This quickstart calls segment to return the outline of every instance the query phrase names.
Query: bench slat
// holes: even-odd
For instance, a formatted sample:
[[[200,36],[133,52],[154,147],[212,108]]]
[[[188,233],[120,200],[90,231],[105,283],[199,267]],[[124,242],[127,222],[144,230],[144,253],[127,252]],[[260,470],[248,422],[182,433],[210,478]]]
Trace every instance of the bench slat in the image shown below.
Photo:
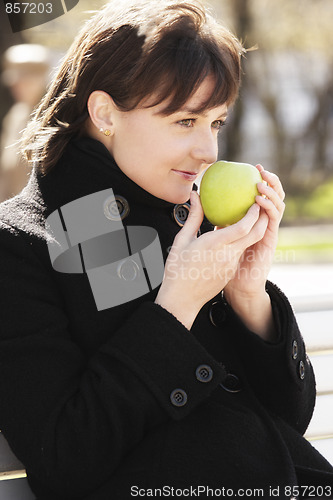
[[[0,430],[0,474],[6,472],[12,471],[25,470],[23,465],[12,452],[4,436]]]

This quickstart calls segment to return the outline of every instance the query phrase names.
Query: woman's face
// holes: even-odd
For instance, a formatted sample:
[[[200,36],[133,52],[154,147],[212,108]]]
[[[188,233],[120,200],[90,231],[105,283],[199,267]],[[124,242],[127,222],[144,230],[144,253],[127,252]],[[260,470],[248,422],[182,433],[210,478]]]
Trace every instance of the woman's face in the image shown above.
[[[214,84],[211,78],[207,77],[196,92],[186,103],[183,109],[167,116],[158,113],[165,107],[165,103],[149,108],[137,108],[128,112],[122,112],[117,109],[112,118],[113,133],[109,149],[120,169],[134,182],[154,196],[173,203],[182,203],[188,200],[194,182],[200,174],[204,170],[217,159],[217,142],[218,132],[226,118],[227,108],[225,104],[199,114],[192,111],[198,108],[210,95]]]

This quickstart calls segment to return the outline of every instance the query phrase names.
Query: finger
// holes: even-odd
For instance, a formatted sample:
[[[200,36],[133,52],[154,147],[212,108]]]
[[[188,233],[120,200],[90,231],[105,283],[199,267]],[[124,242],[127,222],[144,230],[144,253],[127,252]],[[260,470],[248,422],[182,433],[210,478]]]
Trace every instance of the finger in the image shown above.
[[[260,173],[261,175],[263,180],[267,182],[274,190],[277,193],[281,200],[284,200],[285,196],[285,193],[282,186],[281,182],[279,178],[276,174],[273,173],[263,169],[263,166],[261,171],[260,169]]]
[[[285,205],[282,198],[279,195],[272,187],[268,185],[263,182],[261,182],[257,184],[258,191],[262,194],[268,199],[271,200],[278,210],[278,211],[283,213]]]
[[[204,215],[199,196],[195,191],[192,191],[190,197],[190,203],[191,205],[189,214],[187,219],[183,227],[177,236],[177,239],[187,239],[185,240],[193,239],[197,234],[199,230],[203,220]]]
[[[256,167],[260,173],[264,170],[264,168],[261,164],[257,164]]]
[[[252,228],[248,235],[242,238],[239,242],[243,247],[243,251],[250,246],[255,244],[263,238],[267,229],[269,222],[269,217],[265,211],[261,211],[259,217],[257,221]]]
[[[229,226],[221,228],[221,227],[215,232],[217,235],[223,231],[224,242],[228,244],[240,239],[246,236],[250,232],[252,228],[259,218],[260,208],[258,204],[254,203],[249,209],[244,217],[237,222]]]
[[[284,202],[281,199],[279,208],[274,204],[272,200],[263,197],[258,195],[256,198],[256,202],[265,210],[269,218],[270,222],[270,223],[274,224],[278,226],[282,218],[284,212],[285,206]]]

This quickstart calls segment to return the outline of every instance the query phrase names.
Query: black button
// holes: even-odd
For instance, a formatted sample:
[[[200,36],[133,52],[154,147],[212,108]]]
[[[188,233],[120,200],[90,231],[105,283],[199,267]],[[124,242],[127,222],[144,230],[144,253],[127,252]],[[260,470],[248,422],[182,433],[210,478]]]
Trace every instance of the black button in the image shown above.
[[[178,389],[180,388],[173,390],[170,395],[170,398],[173,405],[177,407],[181,407],[185,405],[187,401],[187,396],[186,392],[182,389]]]
[[[220,385],[223,389],[227,391],[227,392],[236,393],[240,392],[242,389],[241,384],[239,379],[235,374],[229,373],[226,377],[224,381]]]
[[[213,376],[213,372],[212,368],[208,365],[203,364],[203,365],[198,366],[198,367],[196,370],[196,376],[197,380],[204,383],[209,382],[212,380]]]
[[[216,327],[221,326],[221,324],[225,321],[226,317],[226,312],[224,303],[221,301],[216,301],[211,304],[208,314],[209,314],[209,318],[212,324]]]
[[[115,195],[115,197],[111,197],[104,202],[104,213],[107,218],[111,220],[119,220],[119,216],[122,221],[129,214],[130,210],[129,204],[127,200],[123,197],[119,195]]]
[[[297,359],[298,353],[298,345],[296,340],[294,340],[292,346],[292,357],[295,361]]]
[[[174,219],[181,228],[185,223],[188,217],[190,209],[190,205],[189,203],[185,203],[183,204],[178,204],[174,206],[173,211],[173,217]]]
[[[305,366],[303,362],[304,361],[300,361],[299,366],[299,376],[302,381],[305,377]]]

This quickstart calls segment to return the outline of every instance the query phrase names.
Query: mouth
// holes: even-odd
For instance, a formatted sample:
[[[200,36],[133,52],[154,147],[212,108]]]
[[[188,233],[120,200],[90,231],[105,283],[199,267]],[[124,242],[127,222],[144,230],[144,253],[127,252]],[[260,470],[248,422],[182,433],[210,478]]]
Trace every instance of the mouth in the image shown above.
[[[181,176],[183,179],[194,182],[198,175],[198,172],[185,171],[175,170],[171,170],[175,173],[180,176]]]

